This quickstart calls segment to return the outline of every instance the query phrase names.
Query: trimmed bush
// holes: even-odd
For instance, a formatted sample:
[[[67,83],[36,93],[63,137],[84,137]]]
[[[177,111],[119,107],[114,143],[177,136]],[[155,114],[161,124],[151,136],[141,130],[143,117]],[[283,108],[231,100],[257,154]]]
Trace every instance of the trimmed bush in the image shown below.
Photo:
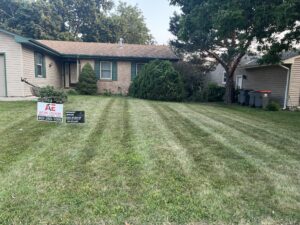
[[[76,95],[80,94],[76,91],[77,90],[71,89],[67,91],[67,94],[70,95]]]
[[[280,109],[281,108],[279,103],[275,101],[271,101],[266,107],[266,110],[269,111],[279,111]]]
[[[66,102],[68,98],[66,93],[62,90],[55,89],[53,86],[47,86],[39,89],[39,101],[55,103],[62,103]]]
[[[210,102],[219,102],[223,101],[223,100],[225,93],[225,87],[221,87],[214,83],[210,83],[208,86],[206,92],[207,90],[207,101]]]
[[[81,73],[80,74],[79,81],[77,85],[76,89],[80,94],[89,95],[93,95],[97,94],[97,81],[96,77],[95,72],[92,67],[89,63],[88,63],[84,65],[84,66]]]
[[[221,87],[214,83],[211,83],[206,86],[206,87],[199,89],[199,91],[195,93],[194,98],[195,101],[204,102],[219,102],[223,101],[224,96],[225,92],[225,88],[223,87]]]
[[[208,69],[204,66],[201,64],[202,65],[197,65],[187,62],[179,62],[174,64],[174,68],[181,74],[184,85],[185,96],[185,100],[190,101],[201,101],[199,98],[199,94],[204,88],[206,84],[205,79],[205,73],[206,75]]]
[[[131,85],[129,91],[129,96],[145,99],[167,101],[182,101],[184,97],[184,86],[181,75],[174,69],[173,65],[169,61],[165,61],[155,60],[145,65],[138,75],[134,80]]]

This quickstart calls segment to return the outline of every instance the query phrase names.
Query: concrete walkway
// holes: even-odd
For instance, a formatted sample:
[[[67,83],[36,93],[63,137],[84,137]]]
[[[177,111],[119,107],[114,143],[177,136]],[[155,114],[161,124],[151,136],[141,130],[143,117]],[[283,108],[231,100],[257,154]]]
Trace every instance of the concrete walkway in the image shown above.
[[[26,97],[0,97],[0,101],[37,101],[38,97],[33,96],[30,96]]]

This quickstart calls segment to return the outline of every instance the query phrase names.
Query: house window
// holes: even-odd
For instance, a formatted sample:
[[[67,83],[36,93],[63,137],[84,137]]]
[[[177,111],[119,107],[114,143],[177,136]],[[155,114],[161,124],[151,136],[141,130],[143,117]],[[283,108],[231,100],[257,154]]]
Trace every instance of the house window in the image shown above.
[[[101,62],[100,65],[100,70],[101,74],[100,78],[106,80],[112,80],[112,62]]]
[[[39,53],[35,53],[35,71],[36,77],[46,77],[45,64],[45,60],[43,55]]]
[[[227,76],[225,71],[224,71],[222,80],[222,84],[226,84],[227,80]]]
[[[136,66],[136,75],[138,75],[144,66],[146,64],[142,63],[137,63]]]

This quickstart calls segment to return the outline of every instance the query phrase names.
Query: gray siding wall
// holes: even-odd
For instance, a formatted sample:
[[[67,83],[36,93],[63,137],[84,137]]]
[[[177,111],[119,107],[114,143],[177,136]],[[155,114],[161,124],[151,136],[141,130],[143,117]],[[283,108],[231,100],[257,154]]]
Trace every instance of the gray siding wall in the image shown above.
[[[221,64],[218,64],[214,71],[211,71],[207,76],[207,81],[210,83],[215,83],[219,86],[225,86],[225,84],[223,82],[223,76],[225,71]]]
[[[11,36],[0,32],[0,53],[5,53],[6,63],[7,86],[7,95],[10,96],[24,96],[24,85],[21,81],[21,77],[23,76],[22,57],[22,49],[21,45],[15,42],[14,37]]]
[[[245,70],[245,74],[248,78],[243,80],[243,89],[264,90],[271,90],[272,92],[272,99],[279,101],[282,106],[284,105],[284,101],[286,86],[287,74],[287,70],[278,66],[273,66],[271,67],[265,67],[249,69]]]
[[[36,85],[41,87],[49,85],[58,88],[62,88],[61,63],[57,61],[52,57],[45,55],[46,78],[36,78],[35,75],[35,66],[34,55],[34,51],[23,46],[22,51],[23,53],[24,77],[28,79],[28,81]],[[27,96],[31,95],[30,88],[30,86],[26,85],[25,86],[24,90],[25,96]]]
[[[291,72],[289,88],[289,93],[288,106],[290,107],[299,106],[300,96],[300,58],[296,58],[293,65],[292,64]]]

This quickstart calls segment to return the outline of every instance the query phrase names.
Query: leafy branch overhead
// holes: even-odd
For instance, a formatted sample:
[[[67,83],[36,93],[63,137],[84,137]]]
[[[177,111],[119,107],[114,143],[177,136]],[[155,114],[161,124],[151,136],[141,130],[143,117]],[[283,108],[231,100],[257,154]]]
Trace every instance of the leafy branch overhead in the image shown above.
[[[47,1],[41,0],[32,1],[10,0],[0,0],[0,28],[17,33],[24,36],[39,39],[72,40],[84,41],[107,42],[116,43],[120,38],[124,38],[126,43],[145,44],[153,42],[153,38],[150,33],[146,25],[141,11],[135,6],[128,5],[122,2],[115,6],[112,0],[51,0]]]
[[[258,50],[273,56],[269,62],[278,62],[279,58],[278,52],[292,48],[293,44],[298,43],[300,39],[299,35],[300,29],[299,23],[296,22],[300,20],[300,4],[299,0],[230,0],[170,0],[171,4],[180,6],[182,10],[182,14],[175,14],[171,20],[170,27],[170,31],[178,38],[171,44],[185,53],[196,53],[201,56],[214,58],[219,63],[223,66],[227,73],[227,83],[226,102],[230,103],[232,101],[233,83],[233,75],[237,67],[244,55],[252,52]]]

